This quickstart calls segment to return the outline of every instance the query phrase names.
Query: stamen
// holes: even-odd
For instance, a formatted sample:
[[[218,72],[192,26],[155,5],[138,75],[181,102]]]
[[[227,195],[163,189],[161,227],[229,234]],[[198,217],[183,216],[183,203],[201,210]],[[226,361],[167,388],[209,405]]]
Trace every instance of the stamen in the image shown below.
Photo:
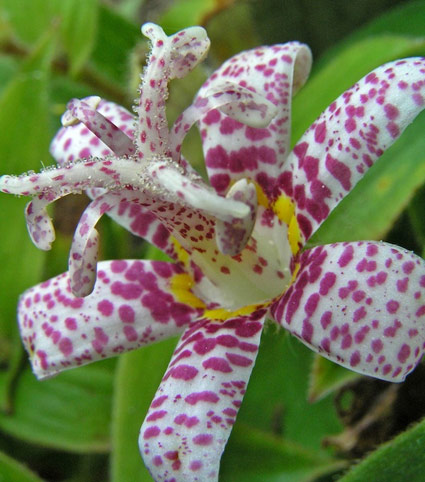
[[[71,283],[71,289],[74,295],[78,297],[82,297],[86,296],[92,292],[96,278],[96,268],[98,256],[98,241],[99,237],[95,226],[103,214],[109,211],[119,203],[122,198],[119,193],[109,192],[97,198],[89,204],[82,215],[76,228],[69,256],[69,271]]]
[[[181,78],[194,68],[206,55],[210,43],[205,30],[199,27],[191,27],[168,38],[159,26],[149,23],[142,26],[142,33],[150,39],[152,44],[152,50],[145,69],[140,89],[141,94],[137,109],[139,123],[135,137],[140,153],[149,157],[153,155],[164,156],[168,150],[168,141],[169,133],[165,107],[165,102],[168,97],[168,82],[174,78]]]
[[[51,250],[51,244],[55,239],[55,230],[51,219],[46,209],[47,205],[55,201],[57,197],[52,198],[42,194],[35,198],[26,205],[25,212],[27,228],[32,241],[39,249],[46,250]]]
[[[68,110],[62,115],[62,125],[69,126],[81,122],[94,134],[112,150],[117,156],[134,156],[136,150],[132,140],[120,129],[108,119],[96,110],[100,101],[100,97],[88,97],[82,100],[76,99],[72,99],[67,106]]]
[[[255,224],[257,209],[257,197],[255,185],[251,183],[248,183],[246,179],[241,179],[234,184],[226,195],[226,199],[232,199],[241,202],[250,208],[250,215],[243,218],[233,218],[230,222],[226,221],[217,220],[216,225],[216,240],[219,250],[224,254],[232,256],[239,254],[245,247],[249,240]]]

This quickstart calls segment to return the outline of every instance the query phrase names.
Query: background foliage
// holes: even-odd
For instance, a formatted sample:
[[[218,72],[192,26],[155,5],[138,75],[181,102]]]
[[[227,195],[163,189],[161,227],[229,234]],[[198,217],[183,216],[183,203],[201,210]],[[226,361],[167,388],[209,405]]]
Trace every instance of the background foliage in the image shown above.
[[[0,0],[0,155],[2,173],[20,173],[53,163],[47,150],[69,98],[96,94],[131,107],[148,46],[140,34],[140,24],[148,20],[160,23],[168,33],[196,23],[206,27],[213,44],[207,62],[183,82],[173,82],[169,106],[171,121],[189,102],[210,71],[234,53],[263,43],[274,43],[297,39],[309,43],[317,60],[310,80],[294,101],[293,128],[294,141],[335,97],[373,68],[395,58],[425,54],[425,1],[365,0],[346,2],[327,0],[120,0]],[[62,200],[54,206],[59,215],[55,247],[46,254],[33,247],[26,233],[23,211],[26,200],[4,195],[0,199],[0,260],[0,481],[142,482],[151,480],[136,449],[138,430],[169,359],[175,339],[110,360],[68,372],[46,382],[37,382],[31,373],[16,329],[16,306],[19,292],[64,270],[72,233],[85,202],[79,197]],[[227,482],[252,481],[421,481],[425,468],[425,370],[421,365],[401,386],[363,378],[319,358],[276,327],[268,326],[264,333],[260,353],[243,405],[223,459],[220,479]],[[310,241],[310,245],[354,239],[385,239],[423,254],[424,248],[425,115],[421,115],[357,186]],[[104,218],[101,225],[102,259],[154,257],[159,254]],[[199,141],[195,130],[186,141],[185,154],[202,171]]]

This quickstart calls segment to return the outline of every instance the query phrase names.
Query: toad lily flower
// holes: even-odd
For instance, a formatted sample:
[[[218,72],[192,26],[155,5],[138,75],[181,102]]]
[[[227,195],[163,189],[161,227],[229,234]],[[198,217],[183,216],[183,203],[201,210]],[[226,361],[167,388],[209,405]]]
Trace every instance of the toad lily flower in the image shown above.
[[[1,177],[0,188],[3,192],[33,196],[26,210],[29,233],[37,246],[48,250],[55,234],[45,206],[63,196],[87,190],[92,198],[77,227],[71,249],[68,272],[26,291],[19,303],[20,330],[36,375],[41,378],[181,333],[177,347],[140,432],[140,451],[155,480],[197,481],[217,480],[220,458],[243,397],[254,364],[265,319],[271,318],[320,354],[355,371],[391,381],[402,381],[422,357],[425,337],[425,265],[421,259],[403,249],[380,242],[340,243],[302,250],[306,241],[385,149],[389,147],[425,105],[425,59],[413,58],[386,64],[366,76],[329,106],[289,152],[291,97],[304,83],[310,70],[311,54],[306,46],[295,42],[256,49],[239,54],[226,62],[205,82],[195,99],[169,131],[165,113],[168,80],[186,75],[207,53],[209,42],[203,29],[195,27],[167,37],[159,27],[148,23],[142,30],[151,40],[152,50],[142,81],[135,118],[121,106],[94,97],[71,101],[63,118],[63,127],[52,142],[52,153],[60,166],[35,174]],[[97,261],[98,236],[94,225],[104,213],[169,254],[173,262],[142,260]],[[210,185],[206,184],[179,154],[183,138],[195,121],[200,128]]]

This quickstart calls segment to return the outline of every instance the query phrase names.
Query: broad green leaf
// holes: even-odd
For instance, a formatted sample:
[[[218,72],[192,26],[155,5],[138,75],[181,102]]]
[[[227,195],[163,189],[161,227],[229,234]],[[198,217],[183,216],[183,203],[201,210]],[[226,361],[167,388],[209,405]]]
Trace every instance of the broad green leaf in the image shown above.
[[[319,60],[319,64],[325,64],[343,49],[347,48],[347,46],[367,37],[392,34],[401,35],[412,38],[417,37],[423,37],[425,25],[425,0],[415,0],[401,3],[395,7],[377,16],[370,22],[355,31],[350,35],[330,48]]]
[[[140,427],[168,364],[175,346],[175,339],[170,339],[160,343],[131,352],[120,357],[116,374],[112,423],[111,482],[131,481],[136,482],[152,482],[151,476],[144,466],[138,448],[138,438]]]
[[[310,375],[308,397],[311,402],[318,401],[330,393],[340,388],[348,382],[360,376],[359,374],[343,367],[317,354],[314,359],[313,366]]]
[[[282,435],[285,439],[315,450],[320,450],[322,437],[336,433],[340,430],[340,424],[336,416],[331,400],[328,398],[312,404],[307,401],[308,383],[312,360],[313,352],[300,343],[296,339],[274,325],[268,324],[264,330],[256,363],[237,420],[253,428],[277,435]]]
[[[43,482],[40,478],[16,460],[10,457],[4,453],[0,451],[0,482]]]
[[[70,60],[71,74],[76,75],[90,56],[95,43],[97,27],[98,0],[62,0],[59,2],[60,8],[61,22],[60,29],[63,44]]]
[[[168,35],[172,34],[186,27],[196,25],[202,25],[207,17],[222,3],[217,0],[205,0],[201,1],[197,0],[181,0],[177,2],[173,2],[164,14],[160,18],[160,24]]]
[[[130,67],[130,54],[135,47],[143,38],[140,29],[140,25],[132,23],[115,13],[110,9],[100,4],[98,13],[99,17],[98,22],[98,29],[97,36],[90,65],[90,70],[94,78],[100,80],[104,88],[109,90],[108,97],[123,104],[133,99],[134,95],[133,93],[123,95],[122,88],[127,86]],[[141,57],[142,62],[145,57]]]
[[[343,200],[331,214],[322,228],[318,230],[309,241],[309,245],[325,244],[337,241],[341,241],[365,239],[382,239],[391,227],[398,216],[407,205],[415,192],[425,181],[425,155],[423,134],[425,127],[425,113],[422,113],[406,130],[401,137],[379,160],[367,173],[352,192]]]
[[[217,67],[225,60],[238,53],[244,50],[256,47],[262,43],[257,34],[252,13],[249,2],[243,1],[235,1],[230,7],[222,10],[209,18],[206,26],[211,43],[211,48],[209,62],[214,61]]]
[[[239,422],[235,426],[223,456],[220,471],[220,479],[224,482],[305,482],[322,475],[332,473],[344,466],[343,462],[312,450],[308,450],[300,445],[251,428]]]
[[[0,132],[8,134],[0,136],[0,157],[2,164],[1,172],[18,174],[31,169],[39,169],[47,158],[48,148],[50,138],[48,108],[48,79],[53,47],[53,38],[48,33],[31,55],[23,64],[3,91],[0,97]],[[36,249],[29,239],[25,225],[24,208],[27,201],[1,193],[0,202],[0,225],[2,233],[2,244],[0,252],[1,279],[0,284],[0,340],[2,356],[9,357],[10,369],[6,376],[8,380],[0,391],[0,403],[5,407],[8,403],[8,388],[13,379],[19,358],[20,344],[19,339],[17,348],[12,341],[17,340],[16,309],[19,294],[40,280],[44,253]]]
[[[9,414],[0,413],[0,429],[9,434],[26,441],[49,447],[82,453],[91,452],[103,452],[109,449],[110,414],[111,410],[114,360],[108,360],[84,367],[71,370],[47,381],[38,381],[28,368],[23,371],[18,381],[14,394],[13,412]],[[0,372],[0,387],[4,382],[4,374]]]
[[[424,481],[425,465],[425,420],[422,421],[397,437],[380,447],[341,478],[339,482],[362,482],[366,481],[381,482],[403,482],[407,481],[416,482]]]
[[[2,0],[0,7],[0,13],[4,22],[10,27],[15,37],[17,37],[18,41],[27,45],[31,45],[35,42],[51,27],[54,21],[53,14],[53,5],[52,0]]]

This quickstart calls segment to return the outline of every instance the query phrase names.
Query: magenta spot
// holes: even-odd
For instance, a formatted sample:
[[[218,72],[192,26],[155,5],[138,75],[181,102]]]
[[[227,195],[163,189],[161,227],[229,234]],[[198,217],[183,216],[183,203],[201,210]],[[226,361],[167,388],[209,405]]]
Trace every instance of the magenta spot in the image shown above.
[[[354,311],[353,317],[353,321],[357,323],[359,321],[365,317],[367,313],[365,308],[363,307],[365,306],[361,306],[361,307]]]
[[[425,305],[423,305],[416,311],[415,315],[418,317],[425,315]]]
[[[250,140],[253,141],[257,141],[265,139],[271,136],[269,129],[265,128],[258,128],[246,127],[245,132],[246,137]]]
[[[215,403],[219,402],[219,398],[217,394],[211,391],[203,391],[201,392],[194,392],[185,397],[185,402],[186,402],[191,405],[195,405],[200,402]]]
[[[403,271],[405,274],[409,274],[413,271],[414,267],[414,263],[413,261],[410,261],[403,263],[402,267]]]
[[[62,352],[64,356],[68,356],[72,354],[73,350],[73,344],[70,338],[65,337],[61,339],[58,346],[60,351]]]
[[[350,358],[350,366],[353,367],[357,366],[360,362],[361,361],[361,357],[359,351],[354,351],[356,352],[353,352]]]
[[[244,367],[250,366],[252,364],[252,360],[249,358],[241,355],[230,353],[226,353],[226,356],[230,363],[237,366]]]
[[[191,416],[193,417],[188,417],[184,424],[187,428],[190,428],[198,424],[201,421],[195,416]]]
[[[111,290],[112,294],[119,296],[127,300],[139,298],[142,292],[142,287],[139,285],[131,283],[123,283],[119,281],[115,281],[111,286]]]
[[[320,295],[324,296],[328,294],[329,290],[333,287],[336,281],[336,274],[332,272],[327,272],[323,277],[320,282],[320,287],[319,291]]]
[[[229,348],[238,346],[239,342],[237,338],[231,335],[219,335],[216,339],[216,340],[219,345],[229,347]]]
[[[332,320],[332,313],[331,311],[327,311],[323,313],[320,320],[321,325],[324,330],[328,327]]]
[[[352,296],[352,299],[357,303],[361,301],[365,298],[366,294],[363,290],[358,290],[354,292]]]
[[[407,291],[409,279],[410,278],[406,277],[405,278],[401,280],[397,280],[396,284],[397,288],[398,291],[404,293]]]
[[[203,465],[201,461],[199,460],[194,460],[196,461],[192,461],[189,466],[189,469],[193,471],[197,471],[201,469]]]
[[[236,334],[237,336],[246,338],[251,337],[258,333],[262,328],[262,327],[261,323],[257,322],[247,322],[242,324],[236,328]]]
[[[345,349],[349,348],[352,344],[352,337],[350,334],[346,334],[343,338],[341,342],[341,348],[344,349]]]
[[[163,456],[169,460],[177,460],[179,458],[179,454],[178,451],[167,451]]]
[[[213,436],[210,434],[199,434],[192,439],[195,444],[198,445],[204,446],[211,445],[211,444],[213,440]]]
[[[146,440],[150,438],[157,437],[160,433],[160,428],[157,426],[151,426],[153,427],[148,427],[145,431],[143,435],[143,438]]]
[[[216,123],[220,120],[221,116],[220,112],[216,109],[213,109],[206,114],[202,120],[202,122],[208,125],[210,125],[214,123]]]
[[[312,337],[314,332],[314,328],[312,324],[307,319],[303,321],[302,331],[301,335],[302,339],[306,341],[307,343],[311,343]]]
[[[216,340],[213,338],[205,338],[198,341],[194,344],[193,348],[196,353],[200,355],[203,355],[209,352],[215,348],[216,344]]]
[[[371,345],[373,352],[377,354],[381,352],[383,348],[383,344],[381,340],[379,339],[374,339],[373,341],[372,339]]]
[[[351,117],[346,120],[344,125],[347,132],[347,133],[351,133],[352,132],[356,129],[357,125],[355,120]]]
[[[368,244],[366,252],[367,256],[373,256],[377,254],[378,252],[378,248],[377,246],[373,244]]]
[[[354,339],[357,344],[362,343],[364,339],[369,332],[370,331],[370,327],[365,325],[366,326],[362,326],[356,333],[355,332]]]
[[[68,330],[72,330],[72,331],[77,329],[77,324],[76,319],[72,317],[69,317],[65,319],[65,325]]]
[[[168,412],[165,410],[162,410],[151,413],[146,419],[146,421],[152,422],[150,421],[155,421],[164,417]]]
[[[314,138],[317,144],[318,143],[323,143],[326,138],[326,123],[324,120],[323,122],[317,125],[315,129]]]
[[[313,293],[315,294],[310,295],[306,302],[304,309],[307,315],[310,317],[313,315],[317,308],[320,299],[320,295],[317,293]]]
[[[123,329],[124,334],[126,338],[129,342],[133,342],[137,340],[138,339],[138,335],[137,332],[134,327],[129,325],[125,325]]]
[[[410,347],[406,344],[403,344],[397,356],[400,363],[405,363],[409,357],[411,352],[411,351]]]
[[[167,395],[163,395],[153,400],[151,404],[151,408],[157,408],[161,406],[168,398],[168,396]]]
[[[393,120],[396,119],[399,115],[399,109],[395,106],[392,104],[386,104],[384,107],[384,111],[386,116],[389,120]]]
[[[338,263],[341,268],[346,266],[352,261],[354,253],[354,248],[352,245],[348,245],[344,250],[340,257],[338,261]]]
[[[180,365],[178,366],[173,368],[171,373],[171,377],[175,379],[179,379],[187,381],[192,379],[197,375],[198,371],[195,367],[188,365]]]
[[[394,139],[399,136],[400,132],[400,129],[398,125],[394,122],[390,121],[386,126],[387,129],[392,138]]]
[[[202,364],[205,369],[212,369],[212,370],[224,373],[229,373],[233,371],[229,364],[224,358],[218,357],[211,357],[203,362]]]
[[[387,302],[386,307],[387,311],[391,314],[393,314],[397,312],[399,308],[400,305],[399,302],[398,302],[394,300],[391,300]]]
[[[112,303],[110,301],[106,300],[103,300],[99,302],[97,306],[98,311],[104,316],[109,316],[113,313],[114,307]]]
[[[153,465],[157,467],[161,465],[162,465],[163,462],[161,456],[158,455],[153,458]]]
[[[133,323],[135,319],[135,314],[134,310],[131,306],[127,305],[121,305],[118,310],[119,315],[122,322],[127,323]]]
[[[325,165],[327,169],[333,177],[339,181],[343,189],[347,191],[351,190],[351,172],[349,168],[343,163],[334,158],[328,154],[327,155]]]

